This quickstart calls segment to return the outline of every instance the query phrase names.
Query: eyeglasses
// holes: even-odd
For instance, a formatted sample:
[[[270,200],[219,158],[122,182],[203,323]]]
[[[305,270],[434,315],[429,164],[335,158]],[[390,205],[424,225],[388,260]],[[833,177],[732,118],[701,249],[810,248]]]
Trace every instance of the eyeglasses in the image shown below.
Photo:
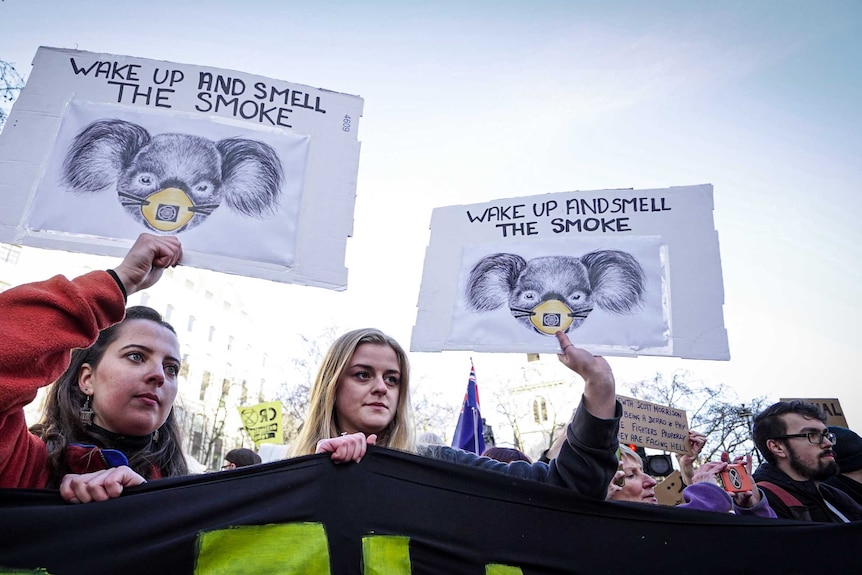
[[[812,432],[802,433],[779,436],[772,438],[776,440],[780,439],[799,438],[806,438],[811,443],[817,445],[821,444],[827,438],[833,445],[837,442],[835,433],[829,432],[820,432],[816,431]]]

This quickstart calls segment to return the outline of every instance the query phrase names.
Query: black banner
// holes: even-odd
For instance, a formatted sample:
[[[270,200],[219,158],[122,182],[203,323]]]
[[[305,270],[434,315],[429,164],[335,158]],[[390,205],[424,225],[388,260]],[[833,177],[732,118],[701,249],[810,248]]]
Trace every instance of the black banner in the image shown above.
[[[64,504],[55,490],[0,490],[0,574],[13,569],[44,570],[54,575],[103,573],[140,574],[240,573],[435,575],[443,574],[508,575],[641,572],[646,573],[790,573],[854,572],[859,565],[862,524],[832,525],[749,518],[652,506],[590,501],[559,489],[494,473],[373,447],[361,463],[334,465],[327,455],[312,456],[224,472],[152,482],[111,501],[81,505]]]

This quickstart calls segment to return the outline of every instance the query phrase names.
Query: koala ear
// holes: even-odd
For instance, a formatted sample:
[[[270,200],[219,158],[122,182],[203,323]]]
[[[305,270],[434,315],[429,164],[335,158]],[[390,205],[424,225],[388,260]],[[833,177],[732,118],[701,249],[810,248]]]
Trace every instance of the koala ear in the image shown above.
[[[588,270],[591,287],[595,301],[602,309],[615,313],[626,313],[642,306],[646,280],[644,271],[638,261],[631,255],[625,252],[614,250],[602,250],[589,253],[579,258]]]
[[[470,273],[466,289],[466,296],[469,307],[476,311],[487,311],[495,309],[506,303],[518,277],[526,266],[526,260],[516,254],[498,253],[483,258],[474,266]]]
[[[140,149],[150,141],[150,135],[143,127],[126,121],[113,119],[93,122],[77,135],[69,147],[63,165],[63,183],[76,192],[97,192],[116,184],[118,178],[124,169],[128,167]]]
[[[270,146],[262,142],[239,138],[229,138],[218,142],[216,146],[222,158],[222,190],[225,200],[232,209],[245,215],[261,218],[276,211],[284,177],[280,159],[276,151]]]

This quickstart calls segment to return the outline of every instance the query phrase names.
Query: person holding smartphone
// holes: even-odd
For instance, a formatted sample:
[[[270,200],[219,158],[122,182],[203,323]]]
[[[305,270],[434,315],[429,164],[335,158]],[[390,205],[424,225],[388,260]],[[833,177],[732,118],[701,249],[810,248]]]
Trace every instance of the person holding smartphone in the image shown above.
[[[728,512],[732,510],[735,514],[772,518],[777,517],[760,489],[737,490],[729,493],[730,485],[726,488],[719,487],[718,477],[729,468],[730,464],[726,461],[704,463],[695,470],[692,479],[692,484],[685,488],[683,495],[686,502],[676,507],[715,512]],[[608,500],[636,502],[659,505],[655,493],[656,480],[644,472],[642,459],[638,454],[627,446],[621,444],[619,449],[621,468],[608,487]],[[750,478],[751,460],[750,454],[747,458],[737,457],[733,464],[741,465]],[[751,486],[750,479],[747,486]]]

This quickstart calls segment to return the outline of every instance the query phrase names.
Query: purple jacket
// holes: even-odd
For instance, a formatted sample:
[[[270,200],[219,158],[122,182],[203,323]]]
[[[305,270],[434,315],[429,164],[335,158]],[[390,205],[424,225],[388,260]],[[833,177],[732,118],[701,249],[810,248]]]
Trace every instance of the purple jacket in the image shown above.
[[[682,495],[686,502],[676,507],[683,508],[724,513],[732,511],[738,515],[754,516],[768,518],[777,518],[776,512],[770,507],[764,492],[760,491],[761,499],[757,505],[751,508],[741,508],[737,506],[731,496],[723,489],[714,483],[706,482],[698,482],[685,488]]]

